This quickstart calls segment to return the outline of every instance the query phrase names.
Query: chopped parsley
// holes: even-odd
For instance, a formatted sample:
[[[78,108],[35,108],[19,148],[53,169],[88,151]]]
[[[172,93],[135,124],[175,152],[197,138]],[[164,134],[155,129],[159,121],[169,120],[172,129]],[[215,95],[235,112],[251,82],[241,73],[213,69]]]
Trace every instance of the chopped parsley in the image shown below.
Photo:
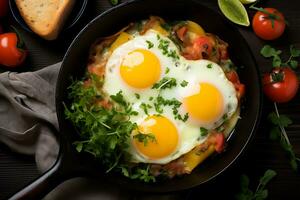
[[[207,65],[207,68],[211,69],[212,67],[212,63],[211,63]]]
[[[160,40],[161,39],[159,34],[155,35],[157,36],[157,40]]]
[[[170,106],[172,107],[173,115],[174,113],[174,118],[185,122],[189,117],[188,113],[187,113],[183,116],[179,114],[178,109],[181,105],[182,103],[174,98],[172,99],[165,99],[161,96],[159,96],[156,99],[155,103],[154,101],[154,107],[157,113],[158,112],[159,114],[163,113],[163,106]]]
[[[173,87],[177,86],[177,82],[175,78],[165,77],[164,78],[159,81],[160,82],[155,83],[152,87],[152,89],[165,89],[169,88],[169,89]]]
[[[170,50],[169,47],[170,41],[162,39],[161,39],[159,35],[157,35],[157,40],[158,38],[159,42],[158,48],[162,51],[163,55],[167,55],[169,57],[173,58],[174,60],[178,60],[179,58],[178,54],[177,54],[176,50],[172,49],[174,50]]]
[[[151,95],[151,97],[149,97],[149,101],[152,101],[154,99]]]
[[[152,108],[152,106],[148,104],[142,103],[140,106],[140,108],[142,108],[145,114],[148,115],[150,115],[148,113],[148,109]]]
[[[147,40],[146,41],[148,45],[148,49],[151,49],[154,45],[151,41]]]
[[[140,99],[140,94],[136,93],[135,92],[135,97],[138,99]]]
[[[170,70],[171,69],[167,67],[165,73],[166,74],[168,74]]]
[[[163,55],[164,55],[168,54],[169,50],[168,52],[169,47],[169,43],[171,43],[167,40],[160,39],[159,41],[159,45],[158,48],[162,50]]]
[[[157,141],[154,134],[150,133],[146,134],[142,133],[139,132],[139,133],[133,136],[133,138],[138,140],[139,142],[143,142],[144,146],[148,146],[147,145],[150,140],[152,143],[157,142]]]
[[[188,82],[184,80],[180,83],[181,87],[186,87],[188,84]]]
[[[207,135],[208,134],[208,130],[206,128],[202,127],[200,127],[200,135],[203,137]]]

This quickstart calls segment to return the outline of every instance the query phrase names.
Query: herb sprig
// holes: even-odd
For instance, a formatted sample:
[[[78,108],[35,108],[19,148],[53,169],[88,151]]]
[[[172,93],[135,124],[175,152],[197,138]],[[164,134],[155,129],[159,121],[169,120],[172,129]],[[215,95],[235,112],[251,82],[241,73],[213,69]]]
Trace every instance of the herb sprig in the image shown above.
[[[167,89],[167,88],[169,89],[173,87],[176,87],[177,86],[177,82],[175,78],[166,77],[162,78],[159,82],[155,83],[152,87],[152,89],[156,89],[160,90],[163,89]]]
[[[287,134],[285,130],[285,128],[292,124],[292,120],[288,117],[285,115],[280,115],[278,111],[277,105],[278,104],[274,103],[275,112],[270,113],[268,116],[268,120],[274,125],[271,130],[270,133],[270,139],[273,140],[278,140],[290,159],[290,164],[293,170],[297,171],[298,167],[298,163],[300,160],[300,158],[296,157],[294,150],[293,152],[293,147],[291,144]]]
[[[300,50],[296,49],[293,45],[290,45],[289,52],[290,50],[290,55],[288,59],[284,62],[283,62],[281,57],[280,56],[282,52],[281,50],[277,50],[269,45],[265,45],[261,50],[260,53],[266,58],[272,58],[272,63],[273,67],[278,67],[282,66],[284,67],[288,66],[292,68],[292,69],[296,69],[298,65],[298,61],[294,58],[296,58],[300,57]]]
[[[278,174],[273,170],[269,170],[271,169],[267,170],[261,178],[260,177],[259,183],[255,191],[252,191],[249,187],[249,182],[250,184],[249,177],[246,175],[242,175],[240,178],[240,192],[234,197],[238,200],[262,200],[267,198],[268,196],[268,191],[269,190],[265,189],[266,185]]]

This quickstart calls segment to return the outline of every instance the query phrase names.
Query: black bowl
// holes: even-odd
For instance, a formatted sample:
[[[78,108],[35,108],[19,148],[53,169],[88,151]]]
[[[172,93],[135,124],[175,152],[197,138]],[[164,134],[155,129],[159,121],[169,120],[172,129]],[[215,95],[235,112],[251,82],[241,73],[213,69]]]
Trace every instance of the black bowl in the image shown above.
[[[62,30],[62,32],[63,32],[70,29],[71,28],[76,24],[83,14],[86,8],[88,1],[89,0],[76,0],[73,8]],[[9,5],[13,18],[19,23],[21,27],[29,32],[33,32],[28,26],[22,17],[16,5],[15,0],[9,0]]]
[[[59,75],[56,93],[56,103],[61,133],[67,135],[73,135],[69,138],[74,138],[73,134],[75,131],[72,125],[64,118],[62,102],[67,102],[67,88],[69,85],[70,76],[79,80],[83,75],[86,68],[87,59],[90,46],[98,37],[111,35],[129,23],[140,19],[144,19],[151,15],[157,15],[169,20],[177,20],[188,19],[197,22],[208,32],[216,34],[222,39],[229,43],[229,49],[232,60],[238,66],[244,66],[238,72],[241,80],[246,86],[246,96],[242,106],[241,117],[235,129],[235,133],[230,139],[227,151],[220,155],[202,164],[198,167],[189,175],[168,180],[167,184],[163,182],[151,184],[145,184],[125,178],[117,176],[113,176],[113,180],[135,189],[151,191],[172,191],[190,188],[201,184],[208,181],[222,172],[233,163],[242,152],[248,143],[256,127],[260,113],[261,107],[261,99],[260,80],[257,67],[253,57],[245,41],[239,32],[237,28],[228,23],[224,18],[214,11],[203,6],[199,3],[195,1],[191,1],[175,0],[171,1],[167,0],[159,0],[159,5],[152,0],[139,0],[126,3],[116,7],[102,14],[92,21],[83,29],[72,43],[65,56],[63,62]]]
[[[167,0],[135,0],[124,3],[109,10],[98,16],[83,29],[74,40],[70,46],[64,58],[57,82],[56,95],[56,107],[60,130],[60,141],[61,147],[58,161],[52,168],[36,181],[22,191],[15,195],[16,198],[25,197],[48,190],[66,178],[81,175],[91,175],[99,178],[99,181],[109,181],[134,190],[153,192],[168,192],[186,189],[201,185],[212,179],[223,172],[238,158],[245,149],[252,137],[258,125],[262,104],[262,97],[259,73],[253,56],[246,42],[239,32],[237,28],[230,24],[218,13],[202,5],[198,1],[175,0],[171,1]],[[229,52],[234,63],[238,66],[244,66],[238,70],[241,82],[246,85],[246,95],[242,105],[241,114],[241,118],[237,124],[234,133],[230,138],[228,146],[225,152],[206,161],[196,168],[191,174],[164,181],[149,184],[129,179],[118,174],[105,174],[100,165],[95,163],[93,158],[86,154],[80,154],[75,151],[72,142],[78,138],[75,128],[69,121],[65,119],[63,102],[69,105],[67,89],[71,82],[71,77],[74,79],[82,79],[86,68],[89,50],[91,46],[99,37],[108,36],[116,32],[129,23],[138,20],[148,18],[150,15],[157,15],[169,20],[184,20],[188,19],[199,23],[206,31],[217,35],[222,39],[229,43]]]

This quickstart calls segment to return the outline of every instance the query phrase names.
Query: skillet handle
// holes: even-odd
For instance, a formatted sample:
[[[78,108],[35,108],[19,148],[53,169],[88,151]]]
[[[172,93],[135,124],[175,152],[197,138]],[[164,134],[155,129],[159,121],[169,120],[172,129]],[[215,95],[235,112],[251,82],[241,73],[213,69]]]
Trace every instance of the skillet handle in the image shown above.
[[[9,200],[22,200],[37,199],[41,199],[53,189],[58,185],[67,179],[72,177],[71,173],[68,173],[68,171],[65,166],[61,155],[58,159],[57,161],[52,168],[45,173],[40,177],[30,184],[9,198]]]

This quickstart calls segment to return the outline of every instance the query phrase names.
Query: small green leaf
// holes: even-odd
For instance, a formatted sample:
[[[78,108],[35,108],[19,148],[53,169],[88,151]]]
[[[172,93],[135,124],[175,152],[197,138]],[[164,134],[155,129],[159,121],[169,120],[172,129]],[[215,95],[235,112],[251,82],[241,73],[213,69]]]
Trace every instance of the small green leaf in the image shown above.
[[[277,55],[276,54],[273,58],[273,59],[272,63],[273,67],[280,67],[282,62],[280,57]]]
[[[267,58],[272,57],[275,55],[277,55],[277,54],[276,50],[269,45],[265,45],[265,47],[264,45],[260,52],[261,54],[262,55]]]
[[[188,84],[188,82],[184,80],[179,84],[183,87],[186,87]]]
[[[290,67],[294,69],[296,69],[298,66],[298,61],[294,60],[291,60],[289,63]]]
[[[300,55],[300,50],[296,49],[293,45],[290,45],[290,53],[292,57],[299,57]]]
[[[129,177],[129,173],[127,168],[123,167],[120,167],[121,169],[122,174],[126,177]]]
[[[211,69],[212,67],[212,63],[211,63],[207,65],[207,68]]]
[[[135,97],[138,99],[140,99],[140,94],[136,93],[135,92]]]
[[[264,186],[273,178],[278,174],[273,170],[268,169],[264,174],[262,178],[260,179],[260,183],[263,187]]]
[[[200,127],[200,135],[204,137],[205,136],[208,134],[208,130],[206,128],[202,127]]]
[[[110,0],[111,4],[113,5],[117,5],[118,4],[118,0]]]
[[[76,144],[76,148],[77,152],[81,152],[83,147],[83,143],[80,143],[80,142]]]
[[[146,41],[148,45],[148,49],[150,49],[155,45],[150,41],[146,40]]]
[[[264,189],[265,190],[261,190],[257,191],[257,192],[255,196],[255,200],[263,200],[267,198],[268,196],[268,190]]]
[[[243,174],[242,176],[241,174],[240,181],[241,189],[246,188],[250,187],[249,186],[249,181],[250,183],[249,178],[247,175]]]
[[[270,132],[270,139],[272,140],[276,140],[280,138],[280,135],[281,133],[278,127],[273,127]]]
[[[280,123],[281,126],[286,127],[287,127],[293,123],[291,119],[285,115],[280,115],[279,119]]]
[[[275,125],[279,125],[279,121],[277,116],[275,112],[271,112],[268,116],[268,120],[273,124]]]
[[[298,167],[298,163],[297,163],[296,159],[291,159],[290,162],[290,164],[293,170],[296,171],[297,171]]]

